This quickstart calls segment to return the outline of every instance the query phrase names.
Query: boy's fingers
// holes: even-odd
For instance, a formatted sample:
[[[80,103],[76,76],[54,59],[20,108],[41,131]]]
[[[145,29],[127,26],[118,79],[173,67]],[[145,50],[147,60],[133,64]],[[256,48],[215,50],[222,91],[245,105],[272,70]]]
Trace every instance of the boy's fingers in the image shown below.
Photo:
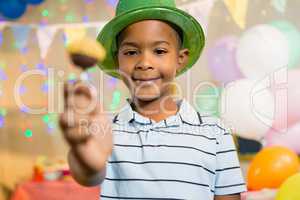
[[[71,127],[75,127],[75,124],[74,115],[75,114],[71,113],[69,110],[65,112],[60,115],[59,121],[60,127],[63,129],[61,130],[65,130]]]
[[[75,108],[79,110],[77,111],[81,114],[91,114],[97,110],[98,110],[97,94],[97,90],[91,85],[80,82],[77,86],[76,84],[73,91],[74,91]]]
[[[69,85],[66,81],[64,84],[64,98],[65,100],[68,98],[70,83]]]
[[[60,113],[59,121],[59,125],[60,127],[63,131],[66,130],[66,129],[68,126],[67,122],[64,117],[63,115],[65,114],[63,112],[61,115]]]
[[[73,90],[74,84],[73,84],[66,82],[64,84],[64,107],[67,108],[71,106],[72,106],[72,102],[70,101],[70,97],[74,96],[73,95]]]
[[[80,128],[70,128],[66,130],[64,136],[67,140],[67,141],[72,142],[73,142],[77,143],[85,140],[89,137],[90,137],[91,134],[87,131],[89,129],[87,128],[84,127]]]
[[[74,95],[83,95],[87,98],[91,100],[96,98],[96,90],[93,86],[93,85],[86,83],[79,81],[81,82],[79,82],[75,84],[73,89],[74,93]]]
[[[90,124],[94,121],[88,116],[76,116],[75,119],[75,123],[70,123],[70,121],[66,115],[67,114],[62,114],[59,121],[60,125],[60,126],[64,134],[63,134],[66,139],[70,142],[81,142],[81,141],[86,139],[92,135],[97,133],[99,132],[95,132],[94,129],[95,127]],[[100,124],[97,124],[97,126],[100,126]]]
[[[68,105],[69,105],[67,109],[69,109],[73,110],[74,113],[80,115],[95,115],[92,113],[99,112],[97,108],[97,101],[95,100],[90,100],[85,97],[86,96],[80,95],[76,95],[76,96],[68,98]]]
[[[61,114],[59,119],[59,123],[62,129],[65,130],[69,128],[84,126],[89,126],[90,116],[86,115],[80,115],[76,114],[71,110],[69,110]]]
[[[65,82],[64,85],[64,99],[66,100],[67,98],[73,94],[74,88],[80,86],[78,85],[83,85],[83,83],[79,80],[77,80],[73,83]]]

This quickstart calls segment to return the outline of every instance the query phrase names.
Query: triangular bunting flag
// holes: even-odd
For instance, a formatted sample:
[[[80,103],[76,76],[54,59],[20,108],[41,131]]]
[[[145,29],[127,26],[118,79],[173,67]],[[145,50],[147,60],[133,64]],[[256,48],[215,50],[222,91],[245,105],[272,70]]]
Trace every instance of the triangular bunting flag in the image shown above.
[[[50,46],[52,42],[57,31],[57,27],[53,26],[54,27],[43,27],[38,29],[37,31],[37,35],[40,51],[40,55],[42,59],[45,59],[47,55],[48,49]]]
[[[243,29],[246,27],[246,18],[248,6],[248,0],[223,0],[231,15],[233,19],[238,26]]]
[[[28,38],[31,28],[30,26],[22,25],[18,25],[16,26],[12,26],[11,29],[12,29],[15,40],[15,47],[19,48],[17,49],[22,49],[26,47],[27,45]]]
[[[197,19],[202,26],[204,30],[205,33],[207,33],[207,27],[210,14],[211,10],[212,9],[215,2],[215,0],[202,0],[200,1],[196,1],[179,6],[179,8],[187,12],[191,15]]]
[[[283,14],[284,13],[285,13],[287,2],[286,0],[272,0],[271,3],[274,8],[279,12]]]

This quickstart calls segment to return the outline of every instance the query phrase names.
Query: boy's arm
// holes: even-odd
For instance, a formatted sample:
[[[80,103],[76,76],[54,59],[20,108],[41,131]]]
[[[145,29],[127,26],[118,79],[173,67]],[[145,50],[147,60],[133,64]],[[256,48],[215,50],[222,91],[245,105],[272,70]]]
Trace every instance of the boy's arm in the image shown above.
[[[69,164],[72,177],[80,184],[86,186],[94,186],[98,185],[102,183],[105,177],[106,171],[106,166],[104,165],[102,169],[98,171],[93,170],[88,168],[85,164],[80,161],[75,154],[74,149],[70,149],[70,150],[68,153],[68,164]]]
[[[214,200],[241,200],[240,194],[234,194],[232,195],[222,195],[216,196],[215,195]]]
[[[94,186],[102,183],[105,177],[106,163],[112,152],[113,145],[111,123],[106,117],[102,111],[100,105],[97,103],[91,104],[97,100],[88,86],[80,82],[79,82],[74,85],[65,85],[65,112],[60,115],[60,124],[64,137],[70,146],[70,150],[68,154],[68,163],[70,168],[71,174],[78,183],[87,186]],[[92,107],[89,105],[95,105]]]

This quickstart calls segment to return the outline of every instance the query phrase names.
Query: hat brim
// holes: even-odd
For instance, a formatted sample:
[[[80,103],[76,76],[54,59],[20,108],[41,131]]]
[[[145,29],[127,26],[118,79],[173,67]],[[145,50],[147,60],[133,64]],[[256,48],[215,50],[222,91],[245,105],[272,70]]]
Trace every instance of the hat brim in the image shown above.
[[[118,50],[117,45],[116,36],[126,27],[131,24],[139,21],[146,20],[155,19],[170,22],[176,25],[183,30],[183,48],[189,49],[189,59],[187,64],[181,71],[177,72],[176,76],[180,75],[192,67],[193,65],[198,59],[203,49],[205,42],[205,38],[203,30],[201,26],[194,17],[183,11],[176,8],[168,7],[147,7],[145,8],[140,8],[120,15],[116,17],[106,24],[98,35],[97,40],[103,45],[107,52],[107,55],[104,61],[98,63],[98,66],[106,73],[116,78],[120,78],[117,67],[116,56]]]

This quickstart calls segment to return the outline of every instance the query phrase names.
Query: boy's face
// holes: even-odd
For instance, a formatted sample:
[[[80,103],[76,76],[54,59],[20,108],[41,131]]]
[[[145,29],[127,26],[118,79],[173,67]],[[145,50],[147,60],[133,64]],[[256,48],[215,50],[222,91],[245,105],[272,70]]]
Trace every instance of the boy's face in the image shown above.
[[[176,72],[185,66],[188,60],[188,55],[189,53],[187,49],[180,49],[177,32],[172,27],[166,23],[158,20],[145,20],[133,24],[129,26],[121,33],[118,55],[118,63],[121,76],[131,93],[132,97],[142,101],[151,101],[170,94],[171,90],[171,84],[176,76]]]

